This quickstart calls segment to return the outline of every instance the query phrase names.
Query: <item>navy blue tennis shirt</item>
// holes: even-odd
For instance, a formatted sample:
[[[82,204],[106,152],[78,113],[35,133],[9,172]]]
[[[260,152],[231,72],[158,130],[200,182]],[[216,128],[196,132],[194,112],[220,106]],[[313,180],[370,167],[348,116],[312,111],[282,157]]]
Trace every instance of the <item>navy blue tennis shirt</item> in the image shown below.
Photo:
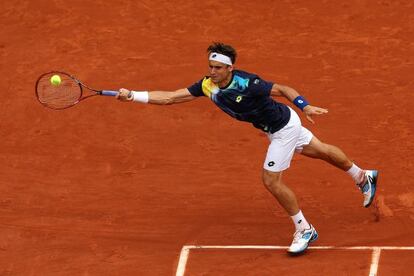
[[[286,105],[276,101],[270,96],[273,83],[262,80],[259,76],[240,70],[234,70],[232,73],[232,79],[226,87],[220,88],[211,81],[210,77],[205,77],[188,88],[189,92],[194,96],[207,96],[222,110],[237,120],[244,121],[252,123],[255,127],[267,132],[273,133],[284,127],[288,122],[290,118],[290,110]]]

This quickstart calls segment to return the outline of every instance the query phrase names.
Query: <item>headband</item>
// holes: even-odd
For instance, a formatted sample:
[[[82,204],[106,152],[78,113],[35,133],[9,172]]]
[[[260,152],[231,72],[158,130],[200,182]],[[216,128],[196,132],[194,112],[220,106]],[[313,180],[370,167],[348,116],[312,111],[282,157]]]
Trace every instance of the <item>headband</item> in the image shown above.
[[[234,65],[233,64],[231,60],[230,57],[227,56],[219,53],[213,52],[212,52],[209,57],[209,60],[220,62],[232,66],[230,65]]]

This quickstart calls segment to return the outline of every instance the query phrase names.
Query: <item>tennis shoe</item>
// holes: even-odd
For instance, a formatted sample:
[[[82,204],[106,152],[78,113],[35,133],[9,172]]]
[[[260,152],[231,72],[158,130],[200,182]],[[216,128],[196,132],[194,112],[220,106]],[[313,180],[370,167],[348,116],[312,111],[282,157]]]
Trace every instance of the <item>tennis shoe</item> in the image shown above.
[[[366,171],[365,172],[364,179],[361,183],[357,185],[363,194],[364,198],[363,205],[366,208],[370,206],[375,196],[377,183],[378,175],[378,171],[376,170],[368,170]]]
[[[288,252],[293,255],[301,254],[302,253],[308,248],[309,244],[310,243],[318,239],[318,234],[315,228],[314,228],[311,224],[309,229],[299,230],[294,233],[293,238],[294,236],[292,243],[288,249]]]

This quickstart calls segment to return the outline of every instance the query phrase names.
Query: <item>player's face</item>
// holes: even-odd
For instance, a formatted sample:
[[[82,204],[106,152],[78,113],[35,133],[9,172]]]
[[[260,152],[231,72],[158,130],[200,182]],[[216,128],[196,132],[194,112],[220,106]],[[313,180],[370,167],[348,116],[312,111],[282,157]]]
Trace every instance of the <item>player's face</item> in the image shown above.
[[[209,75],[214,84],[220,84],[224,82],[227,82],[231,77],[231,73],[233,69],[233,66],[231,66],[215,61],[209,61]]]

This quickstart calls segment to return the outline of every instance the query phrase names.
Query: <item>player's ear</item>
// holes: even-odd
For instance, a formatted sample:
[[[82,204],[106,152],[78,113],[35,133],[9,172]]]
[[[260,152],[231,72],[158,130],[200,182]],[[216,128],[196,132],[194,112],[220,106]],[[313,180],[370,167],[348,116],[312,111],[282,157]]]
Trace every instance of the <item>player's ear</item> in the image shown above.
[[[229,64],[228,69],[231,73],[232,72],[234,68],[231,64],[230,66]]]

